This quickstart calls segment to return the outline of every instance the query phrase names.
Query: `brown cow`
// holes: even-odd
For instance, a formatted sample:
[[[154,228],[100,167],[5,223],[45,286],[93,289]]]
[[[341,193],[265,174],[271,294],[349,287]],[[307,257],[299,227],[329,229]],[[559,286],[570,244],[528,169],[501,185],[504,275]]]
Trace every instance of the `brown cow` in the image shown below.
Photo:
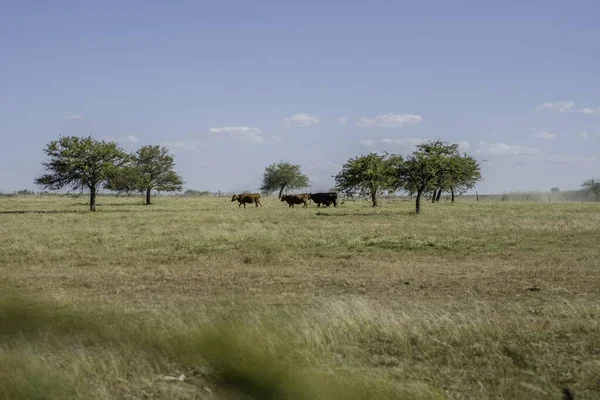
[[[244,193],[238,195],[234,194],[232,198],[232,202],[237,200],[239,203],[239,207],[243,204],[245,209],[246,207],[246,203],[252,204],[253,202],[255,205],[255,207],[262,206],[260,202],[261,196],[259,193]]]
[[[307,208],[308,206],[309,196],[305,194],[296,194],[294,195],[285,195],[281,197],[281,202],[285,201],[288,203],[289,207],[293,208],[295,204],[303,204],[303,208]]]

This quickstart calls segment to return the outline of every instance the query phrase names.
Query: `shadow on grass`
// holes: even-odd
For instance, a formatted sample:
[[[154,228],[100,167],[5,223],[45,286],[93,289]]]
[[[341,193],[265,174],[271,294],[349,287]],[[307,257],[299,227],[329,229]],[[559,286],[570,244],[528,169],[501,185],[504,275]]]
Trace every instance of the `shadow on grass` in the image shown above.
[[[396,212],[383,212],[359,212],[355,213],[347,212],[333,213],[321,212],[317,212],[315,216],[324,217],[364,217],[383,216],[385,217],[403,215],[410,215],[415,213],[410,213],[400,214]]]
[[[147,205],[142,202],[138,203],[96,203],[97,208],[98,207],[109,206],[113,207],[130,206],[145,206]],[[73,203],[70,205],[77,206],[89,206],[89,203]]]
[[[172,213],[174,212],[178,212],[178,210],[168,209],[135,209],[131,210],[127,209],[110,209],[100,208],[95,212],[89,211],[88,209],[70,210],[12,210],[0,211],[0,215],[5,214],[71,214],[76,213],[80,214],[91,213],[91,214],[96,213],[100,214],[105,213],[147,213],[168,212]],[[199,209],[200,212],[203,209]]]
[[[76,213],[89,212],[86,210],[12,210],[10,211],[0,211],[0,214],[59,214]]]

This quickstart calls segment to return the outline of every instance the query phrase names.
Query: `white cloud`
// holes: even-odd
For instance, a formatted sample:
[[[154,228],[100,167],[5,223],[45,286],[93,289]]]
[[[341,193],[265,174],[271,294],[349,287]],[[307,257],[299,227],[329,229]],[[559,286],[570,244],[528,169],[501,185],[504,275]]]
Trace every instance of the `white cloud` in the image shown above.
[[[272,136],[271,139],[275,142],[283,142],[283,138],[280,136]]]
[[[583,133],[580,134],[580,135],[583,139],[587,139],[589,137],[589,133],[585,132]]]
[[[319,123],[319,119],[315,116],[303,113],[301,114],[297,114],[290,117],[284,118],[282,121],[283,126],[287,128],[296,127],[307,127],[315,125]]]
[[[547,140],[553,140],[557,139],[558,135],[559,134],[544,132],[537,132],[532,134],[533,137],[538,139]]]
[[[600,107],[595,107],[597,108],[584,108],[576,110],[578,111],[578,112],[590,115],[599,114],[600,116]]]
[[[467,141],[461,141],[457,142],[459,146],[459,151],[462,153],[468,152],[470,150],[471,146],[469,142]]]
[[[423,118],[421,116],[413,114],[380,114],[375,117],[371,119],[365,118],[361,118],[357,125],[364,127],[393,128],[400,128],[404,126],[416,125],[423,122]]]
[[[197,148],[196,144],[198,143],[199,145],[199,142],[185,141],[173,141],[169,142],[165,142],[161,144],[172,149],[187,150],[193,150]]]
[[[132,135],[127,135],[125,136],[116,136],[118,137],[112,136],[106,136],[105,135],[104,140],[109,141],[111,141],[119,143],[135,143],[140,142],[138,138]]]
[[[425,140],[418,138],[402,138],[394,139],[384,138],[379,141],[380,143],[389,145],[390,144],[403,147],[406,146],[415,146],[421,144],[425,142]]]
[[[363,146],[366,147],[373,147],[377,142],[373,140],[368,139],[366,140],[359,140],[358,143]]]
[[[490,156],[508,156],[525,155],[529,155],[542,154],[541,150],[537,149],[524,147],[520,146],[514,146],[502,143],[492,143],[480,142],[481,147],[476,150],[477,155],[478,154]]]
[[[208,132],[218,135],[241,140],[247,142],[258,144],[266,142],[266,139],[261,135],[262,131],[258,128],[254,128],[243,126],[226,126],[224,127],[214,128],[210,128]]]
[[[212,133],[223,134],[242,135],[240,136],[251,134],[260,134],[261,130],[258,128],[254,128],[242,126],[224,126],[226,127],[215,128],[211,128],[208,130]]]
[[[565,112],[572,112],[575,105],[573,101],[562,101],[558,102],[548,102],[541,105],[536,108],[537,112],[546,111],[551,111],[564,113]]]
[[[381,145],[390,146],[390,145],[404,148],[411,147],[424,143],[426,140],[418,138],[400,138],[394,139],[388,138],[384,138],[379,140],[375,140],[367,139],[358,141],[359,144],[365,147],[373,147],[377,145]]]
[[[83,116],[78,114],[73,114],[71,115],[67,115],[63,118],[68,119],[83,119]]]
[[[338,120],[339,123],[343,125],[346,125],[347,121],[347,118],[343,117],[339,117]]]

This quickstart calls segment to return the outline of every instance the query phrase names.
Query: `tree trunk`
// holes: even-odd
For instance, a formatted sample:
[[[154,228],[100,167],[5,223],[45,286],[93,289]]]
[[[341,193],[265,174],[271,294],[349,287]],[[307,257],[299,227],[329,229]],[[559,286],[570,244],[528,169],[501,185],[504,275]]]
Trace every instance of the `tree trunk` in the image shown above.
[[[479,198],[477,190],[476,193],[476,201],[479,202]]]
[[[455,195],[453,187],[451,187],[451,202],[454,203],[455,199]]]
[[[146,201],[146,205],[150,205],[151,203],[151,188],[149,187],[147,188],[146,189],[146,197],[145,195]]]
[[[422,192],[420,189],[417,193],[416,202],[416,214],[420,214],[421,204],[421,200]]]
[[[435,203],[436,199],[437,191],[438,190],[434,189],[432,197],[432,203]]]
[[[281,199],[282,197],[283,192],[285,188],[285,185],[282,185],[281,189],[280,189],[278,198]]]
[[[436,198],[436,202],[439,202],[440,198],[441,198],[442,190],[443,189],[438,189],[438,192]]]
[[[90,189],[90,202],[89,207],[90,205],[90,211],[96,211],[96,188],[95,186],[91,186]]]
[[[377,201],[376,195],[376,191],[372,191],[371,194],[371,198],[373,208],[378,206]]]

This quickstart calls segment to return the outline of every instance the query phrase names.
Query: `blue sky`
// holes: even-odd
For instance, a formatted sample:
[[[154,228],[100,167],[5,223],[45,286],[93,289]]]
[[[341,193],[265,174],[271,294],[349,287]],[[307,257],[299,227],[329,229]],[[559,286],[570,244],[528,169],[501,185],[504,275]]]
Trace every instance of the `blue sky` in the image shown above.
[[[34,188],[33,180],[42,170],[44,144],[60,135],[77,135],[118,140],[127,151],[146,144],[164,144],[176,154],[177,169],[190,189],[231,191],[256,190],[265,166],[280,159],[298,163],[311,178],[314,190],[328,189],[333,183],[332,177],[347,158],[371,151],[408,153],[422,140],[437,139],[461,143],[462,148],[484,162],[484,181],[477,186],[480,192],[577,188],[582,181],[600,174],[600,1],[521,1],[487,2],[475,1],[371,2],[193,1],[151,2],[3,1],[0,14],[0,137],[0,191]]]

